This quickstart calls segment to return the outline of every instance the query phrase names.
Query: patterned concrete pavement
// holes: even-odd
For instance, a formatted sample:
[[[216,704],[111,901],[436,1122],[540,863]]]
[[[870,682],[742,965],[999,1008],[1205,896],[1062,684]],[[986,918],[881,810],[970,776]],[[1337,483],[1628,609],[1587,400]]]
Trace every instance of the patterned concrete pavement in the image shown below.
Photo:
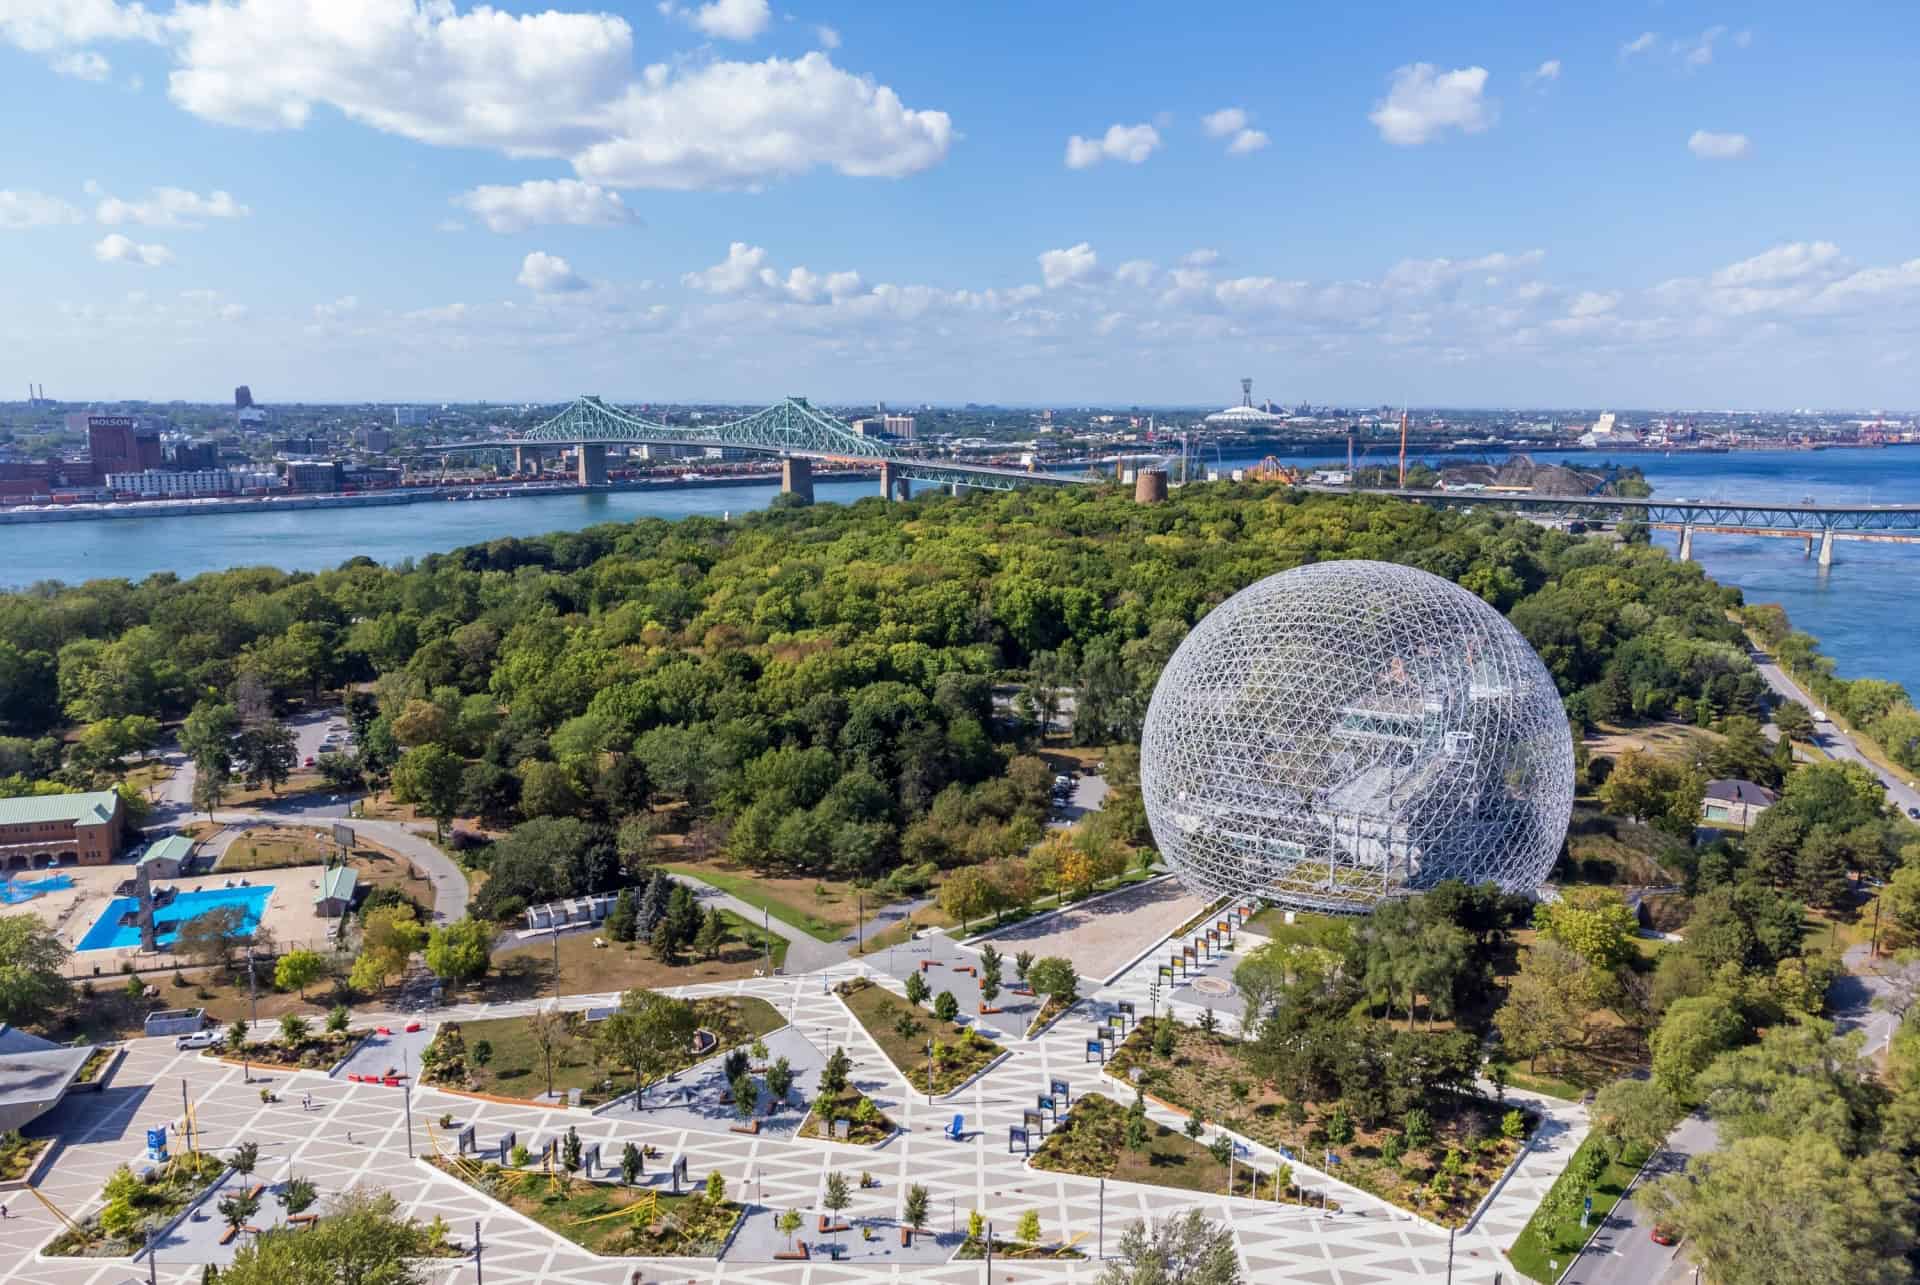
[[[475,1127],[483,1146],[510,1129],[535,1144],[572,1126],[611,1157],[629,1140],[685,1157],[695,1182],[719,1169],[735,1197],[758,1209],[816,1211],[829,1172],[840,1169],[856,1187],[848,1218],[878,1220],[889,1233],[910,1182],[929,1188],[935,1232],[963,1230],[969,1210],[982,1210],[1004,1235],[1027,1208],[1037,1209],[1047,1238],[1074,1238],[1087,1251],[1114,1247],[1128,1221],[1164,1217],[1194,1205],[1232,1226],[1255,1285],[1397,1285],[1402,1282],[1517,1280],[1500,1256],[1585,1131],[1577,1109],[1554,1103],[1544,1146],[1528,1154],[1476,1223],[1453,1239],[1451,1278],[1447,1232],[1296,1163],[1300,1182],[1327,1186],[1345,1209],[1340,1214],[1114,1182],[1035,1171],[1007,1147],[1008,1130],[1053,1078],[1069,1081],[1074,1097],[1107,1086],[1084,1050],[1095,1012],[1127,991],[1125,976],[1036,1040],[1019,1042],[989,1074],[936,1103],[914,1093],[817,975],[749,980],[684,989],[685,995],[754,994],[772,1001],[817,1048],[846,1047],[854,1060],[854,1078],[904,1129],[879,1149],[730,1132],[535,1104],[507,1105],[426,1089],[414,1093],[411,1161],[402,1091],[301,1073],[275,1076],[280,1102],[264,1105],[238,1068],[174,1050],[170,1041],[136,1041],[107,1093],[74,1099],[47,1120],[66,1137],[40,1189],[70,1214],[89,1210],[112,1168],[141,1154],[145,1127],[180,1120],[183,1084],[210,1148],[257,1140],[262,1157],[255,1181],[277,1182],[297,1171],[329,1193],[357,1185],[389,1190],[415,1218],[444,1217],[463,1244],[479,1223],[486,1280],[497,1285],[699,1282],[810,1285],[882,1281],[980,1285],[985,1264],[889,1261],[773,1263],[747,1245],[722,1261],[597,1258],[442,1174],[418,1158],[452,1142],[430,1123],[446,1113]],[[148,1279],[147,1262],[44,1259],[35,1252],[58,1230],[54,1217],[20,1192],[0,1226],[0,1285],[128,1285]],[[1100,1264],[1081,1262],[996,1264],[994,1280],[1090,1283]],[[155,1279],[188,1285],[202,1270],[161,1251]],[[898,991],[899,983],[849,961],[826,972],[825,983],[865,974]],[[436,1280],[456,1285],[477,1279],[471,1259],[438,1268]],[[939,1132],[956,1112],[966,1115],[967,1140],[950,1142]],[[565,1003],[582,1007],[611,997],[575,996]],[[1271,1164],[1272,1152],[1249,1146],[1255,1163]],[[534,1006],[523,1004],[486,1009],[494,1017]],[[649,1163],[650,1182],[664,1182],[659,1163]],[[879,1184],[857,1189],[863,1169]],[[436,1017],[473,1016],[458,1008]]]

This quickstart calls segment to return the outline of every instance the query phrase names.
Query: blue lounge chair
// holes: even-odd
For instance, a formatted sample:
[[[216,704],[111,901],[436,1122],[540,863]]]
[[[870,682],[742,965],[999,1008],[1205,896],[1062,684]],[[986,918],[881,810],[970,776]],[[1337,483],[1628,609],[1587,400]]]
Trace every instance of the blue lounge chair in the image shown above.
[[[964,1140],[963,1122],[965,1117],[961,1114],[956,1114],[950,1124],[943,1132],[950,1140],[959,1141]]]

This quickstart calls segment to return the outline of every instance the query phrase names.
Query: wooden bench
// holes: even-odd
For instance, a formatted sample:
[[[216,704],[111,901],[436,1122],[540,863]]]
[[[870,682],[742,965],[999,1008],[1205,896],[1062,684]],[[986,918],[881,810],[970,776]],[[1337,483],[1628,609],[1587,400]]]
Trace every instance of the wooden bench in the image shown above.
[[[807,1244],[803,1241],[797,1243],[796,1249],[789,1251],[778,1251],[773,1256],[774,1261],[807,1261],[810,1257]]]
[[[821,1234],[829,1234],[851,1230],[850,1225],[843,1222],[830,1222],[830,1214],[820,1214],[818,1221],[818,1229]]]
[[[900,1243],[902,1247],[910,1247],[912,1242],[912,1229],[906,1226],[900,1226],[899,1231]]]
[[[239,1227],[229,1225],[220,1235],[218,1243],[223,1246],[229,1244],[235,1237],[238,1233]]]
[[[757,1135],[760,1130],[760,1122],[757,1118],[740,1125],[731,1126],[729,1131],[736,1134]]]
[[[265,1191],[265,1184],[255,1184],[250,1190],[248,1194],[248,1198],[257,1200]]]
[[[300,1213],[287,1216],[285,1220],[288,1225],[310,1226],[318,1222],[318,1215],[310,1213]]]

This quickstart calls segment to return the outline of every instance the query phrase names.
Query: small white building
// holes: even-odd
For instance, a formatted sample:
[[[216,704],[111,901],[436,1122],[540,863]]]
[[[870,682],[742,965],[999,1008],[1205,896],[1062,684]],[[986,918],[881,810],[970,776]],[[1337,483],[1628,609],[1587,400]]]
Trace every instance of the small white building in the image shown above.
[[[528,931],[545,931],[597,924],[603,921],[610,912],[616,898],[610,894],[598,894],[526,908]]]

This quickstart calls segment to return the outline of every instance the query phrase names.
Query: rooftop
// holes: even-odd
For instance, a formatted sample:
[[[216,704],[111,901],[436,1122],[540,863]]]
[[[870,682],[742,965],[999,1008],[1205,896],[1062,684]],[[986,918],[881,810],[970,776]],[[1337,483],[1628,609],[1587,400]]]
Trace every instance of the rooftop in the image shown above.
[[[0,799],[0,825],[39,824],[53,822],[66,822],[76,824],[100,824],[110,822],[114,817],[119,804],[119,796],[112,789],[97,792],[33,796],[19,796]]]
[[[193,840],[185,835],[173,835],[153,842],[139,858],[139,864],[157,860],[170,860],[185,861],[191,853],[194,845]]]
[[[357,873],[352,867],[343,865],[328,868],[322,877],[315,901],[332,899],[351,900],[357,885]]]
[[[94,1046],[55,1046],[44,1051],[0,1053],[0,1130],[17,1130],[57,1104],[94,1052]]]
[[[1775,792],[1750,781],[1742,779],[1720,779],[1708,782],[1705,791],[1705,798],[1720,802],[1730,802],[1761,806],[1771,806],[1777,799]]]

